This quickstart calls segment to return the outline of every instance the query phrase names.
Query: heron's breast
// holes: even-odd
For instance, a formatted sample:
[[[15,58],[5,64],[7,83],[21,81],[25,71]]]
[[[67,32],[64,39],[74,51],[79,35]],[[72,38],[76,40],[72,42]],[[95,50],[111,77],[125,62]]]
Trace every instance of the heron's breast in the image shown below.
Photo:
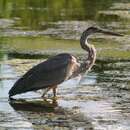
[[[67,72],[67,76],[66,79],[67,79],[72,76],[72,74],[76,71],[77,71],[80,66],[80,63],[78,63],[76,58],[73,56],[71,56],[71,58],[70,62],[68,66]]]

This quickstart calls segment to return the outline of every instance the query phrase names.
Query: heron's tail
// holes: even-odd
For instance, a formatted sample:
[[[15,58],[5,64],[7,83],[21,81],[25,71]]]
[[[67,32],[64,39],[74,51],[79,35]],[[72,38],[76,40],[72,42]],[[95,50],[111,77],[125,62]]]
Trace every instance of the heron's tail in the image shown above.
[[[16,82],[11,89],[10,88],[8,95],[9,93],[9,97],[13,96],[17,94],[19,94],[23,92],[23,85],[22,78],[20,78],[20,79],[16,81]]]
[[[13,86],[9,91],[10,92],[8,93],[10,98],[12,96],[15,95],[15,90],[14,92]]]

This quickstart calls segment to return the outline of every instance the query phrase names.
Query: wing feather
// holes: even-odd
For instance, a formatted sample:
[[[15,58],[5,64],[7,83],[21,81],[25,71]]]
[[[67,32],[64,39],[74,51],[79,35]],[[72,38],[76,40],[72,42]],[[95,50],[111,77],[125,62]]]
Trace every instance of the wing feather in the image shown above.
[[[67,73],[68,67],[71,61],[71,55],[66,53],[62,53],[64,54],[60,54],[41,63],[37,65],[31,69],[26,73],[17,81],[16,82],[9,92],[10,97],[11,96],[22,93],[29,91],[36,90],[49,87],[50,86],[58,84],[64,81],[67,75]]]

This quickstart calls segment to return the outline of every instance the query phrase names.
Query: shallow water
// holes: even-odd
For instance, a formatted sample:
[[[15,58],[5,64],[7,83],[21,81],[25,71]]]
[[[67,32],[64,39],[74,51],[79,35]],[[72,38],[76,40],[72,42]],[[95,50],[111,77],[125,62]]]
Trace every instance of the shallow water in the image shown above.
[[[36,129],[47,129],[47,128],[55,130],[56,129],[81,129],[86,130],[84,129],[105,130],[119,130],[123,129],[128,130],[130,129],[130,101],[129,103],[130,97],[130,88],[129,84],[130,80],[130,72],[129,70],[130,62],[100,63],[96,64],[93,70],[87,75],[85,75],[79,83],[77,79],[73,79],[68,81],[64,83],[59,86],[57,95],[58,95],[57,105],[54,110],[49,113],[47,109],[43,108],[44,112],[39,112],[31,110],[23,110],[23,107],[17,110],[14,106],[13,108],[9,105],[8,98],[8,91],[16,80],[20,74],[16,71],[21,71],[12,64],[11,60],[7,60],[9,61],[1,64],[1,68],[7,68],[5,69],[1,69],[0,104],[0,114],[2,118],[0,120],[0,127],[4,129],[4,128],[15,129],[23,129],[27,130]],[[32,92],[20,95],[15,98],[39,98],[40,94]],[[31,60],[27,60],[21,59],[21,62],[24,62],[23,67],[31,63]],[[6,75],[8,72],[8,80]],[[51,93],[48,94],[51,96]],[[34,64],[32,61],[32,65]]]
[[[0,130],[39,130],[43,129],[56,130],[129,130],[130,128],[130,52],[129,38],[130,30],[130,4],[129,0],[121,1],[123,0],[108,0],[110,1],[101,0],[97,2],[97,0],[92,1],[88,0],[73,0],[69,1],[65,0],[60,1],[58,0],[53,1],[51,0],[5,0],[1,0],[0,3]],[[67,81],[59,86],[57,95],[58,95],[57,103],[51,109],[45,108],[42,110],[31,109],[25,106],[20,107],[10,104],[8,100],[8,92],[17,79],[29,69],[36,64],[57,53],[66,52],[72,53],[80,58],[84,57],[85,52],[79,48],[79,39],[81,34],[88,26],[99,26],[103,28],[107,28],[126,35],[123,37],[114,37],[102,35],[94,35],[94,37],[90,38],[90,42],[96,46],[97,50],[97,59],[96,63],[92,69],[92,71],[87,74],[86,73],[79,83],[79,78]],[[20,98],[33,99],[40,98],[40,93],[32,92],[16,96],[16,98]],[[52,107],[53,103],[49,100],[48,104]],[[50,99],[51,93],[48,94]]]

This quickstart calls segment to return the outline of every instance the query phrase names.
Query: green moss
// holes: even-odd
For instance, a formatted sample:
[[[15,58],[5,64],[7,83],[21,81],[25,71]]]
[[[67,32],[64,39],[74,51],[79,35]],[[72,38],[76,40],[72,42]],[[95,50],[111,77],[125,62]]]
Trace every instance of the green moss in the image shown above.
[[[81,48],[79,46],[79,42],[74,40],[62,40],[53,38],[45,37],[47,36],[43,36],[41,37],[20,37],[6,38],[6,45],[4,45],[8,51],[43,51],[50,50],[48,51],[52,50],[52,51],[56,49],[63,50],[73,50]]]
[[[125,60],[129,60],[130,58],[130,52],[129,51],[117,50],[112,49],[108,50],[104,50],[103,52],[103,50],[99,52],[97,57],[105,59],[114,59]]]
[[[98,38],[100,39],[97,38],[95,39],[91,42],[91,43],[95,45],[95,48],[100,49],[113,49],[121,47],[121,44],[118,42],[111,39],[104,39]]]
[[[38,54],[42,55],[47,54],[51,55],[50,54],[66,52],[74,54],[82,54],[86,52],[82,50],[79,43],[79,40],[66,40],[53,38],[45,36],[40,36],[38,37],[14,37],[1,39],[3,40],[5,50],[11,54],[33,54]],[[89,43],[94,44],[94,45],[97,50],[97,59],[105,59],[106,57],[106,61],[108,59],[130,59],[130,55],[129,51],[124,51],[126,50],[122,48],[125,44],[126,43],[122,44],[115,40],[110,38],[108,39],[98,38],[94,38],[96,39],[90,39]]]

